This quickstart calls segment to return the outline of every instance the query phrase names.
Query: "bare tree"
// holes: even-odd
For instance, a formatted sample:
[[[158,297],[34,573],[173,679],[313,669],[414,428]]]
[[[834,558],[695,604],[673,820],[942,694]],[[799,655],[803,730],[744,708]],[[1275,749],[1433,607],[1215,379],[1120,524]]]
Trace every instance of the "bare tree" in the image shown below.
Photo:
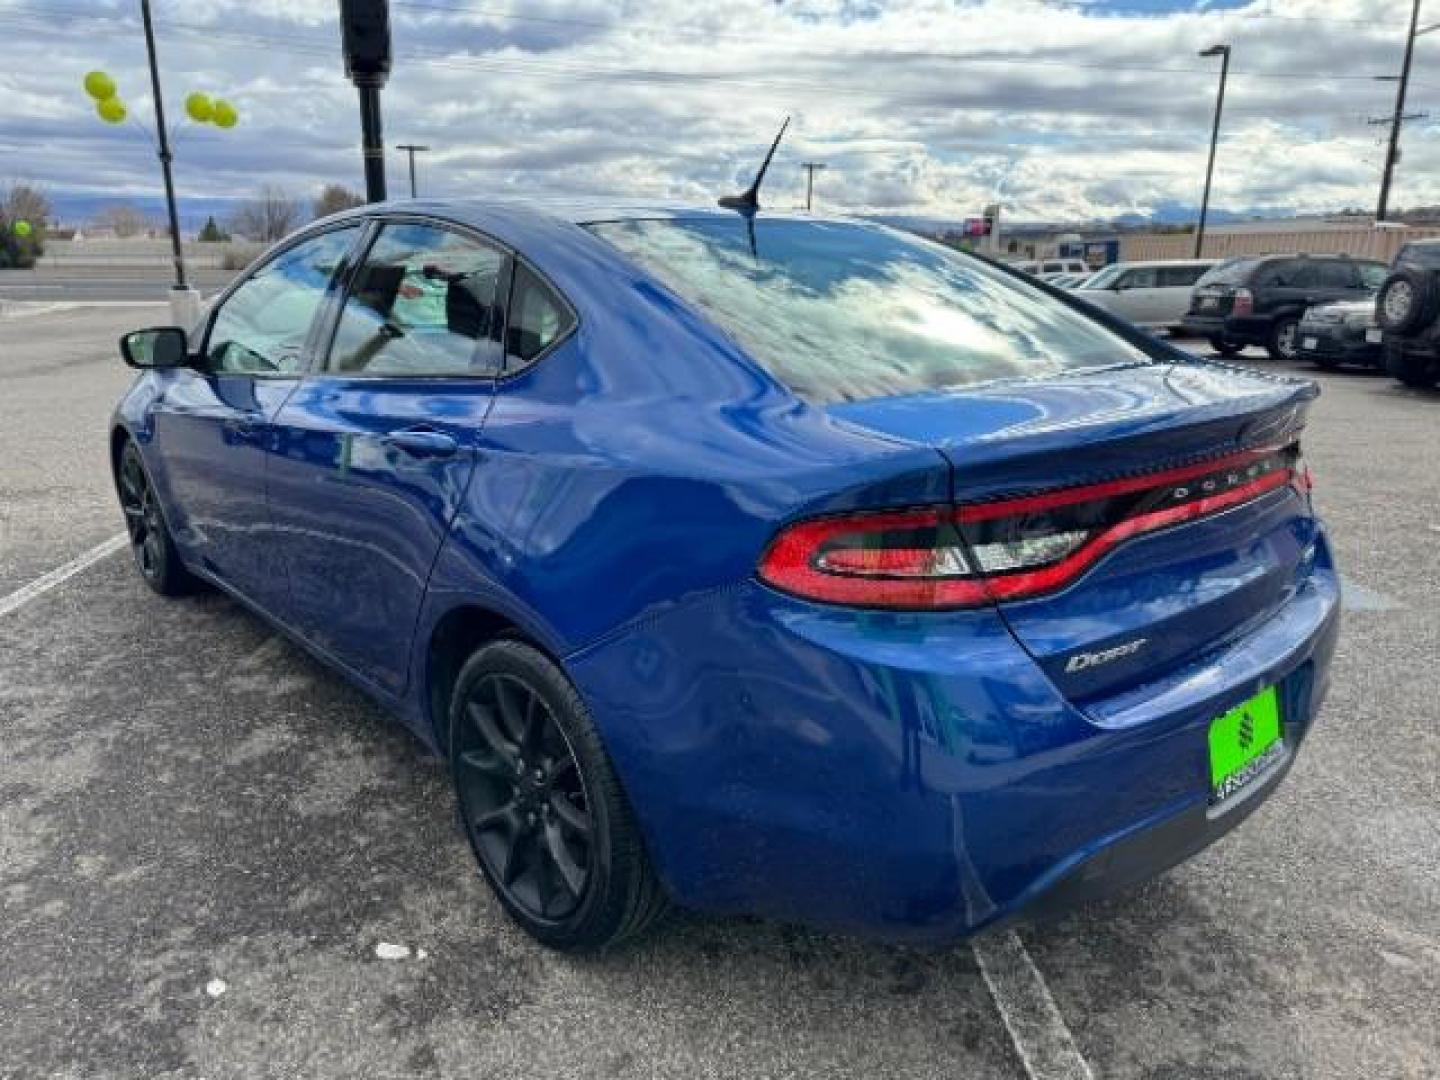
[[[51,205],[43,190],[32,185],[17,182],[0,191],[0,267],[31,267],[43,252],[46,230],[51,211]]]
[[[358,193],[344,185],[332,183],[326,185],[313,203],[313,213],[315,218],[321,218],[340,211],[364,205],[364,198]]]
[[[282,238],[294,229],[300,222],[302,214],[301,204],[282,189],[272,185],[264,185],[257,197],[240,204],[231,215],[229,230],[233,233],[252,240],[268,243]]]
[[[11,185],[0,198],[0,210],[9,221],[27,221],[36,229],[44,228],[51,215],[52,208],[48,197],[41,188],[22,182],[16,182]]]
[[[155,226],[151,218],[141,209],[134,204],[121,204],[108,205],[95,216],[94,227],[112,230],[118,238],[127,238],[151,231]]]

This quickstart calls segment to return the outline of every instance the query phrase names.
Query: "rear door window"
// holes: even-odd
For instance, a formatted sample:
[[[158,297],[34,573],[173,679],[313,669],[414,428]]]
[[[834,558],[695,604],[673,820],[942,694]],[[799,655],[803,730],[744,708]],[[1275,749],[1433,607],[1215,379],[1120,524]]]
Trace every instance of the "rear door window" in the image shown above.
[[[1160,267],[1159,274],[1159,287],[1192,287],[1205,272],[1206,268],[1201,266]]]
[[[1355,266],[1350,261],[1322,261],[1315,265],[1319,286],[1330,289],[1349,289],[1355,287],[1358,282],[1358,275]]]
[[[450,230],[414,222],[388,222],[371,247],[355,278],[342,310],[330,352],[329,370],[344,374],[429,377],[434,376],[494,375],[499,369],[499,342],[502,311],[497,289],[507,256],[496,248]]]
[[[1080,311],[1021,278],[957,251],[876,224],[777,218],[748,220],[736,214],[694,218],[593,223],[588,227],[706,315],[778,379],[808,401],[828,403],[959,387],[997,379],[1041,377],[1077,369],[1150,362],[1152,357]]]
[[[1130,270],[1120,279],[1119,287],[1123,289],[1130,289],[1153,288],[1157,286],[1158,276],[1157,268],[1152,267],[1143,267]]]

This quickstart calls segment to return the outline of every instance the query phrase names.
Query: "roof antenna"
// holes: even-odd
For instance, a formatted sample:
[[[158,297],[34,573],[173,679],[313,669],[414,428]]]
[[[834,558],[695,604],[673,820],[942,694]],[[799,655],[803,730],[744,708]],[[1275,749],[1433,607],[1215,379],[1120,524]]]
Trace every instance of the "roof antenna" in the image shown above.
[[[721,207],[736,210],[744,214],[753,215],[759,208],[758,193],[775,152],[787,128],[791,118],[787,116],[777,134],[751,186],[744,192],[738,195],[721,197],[718,202]]]

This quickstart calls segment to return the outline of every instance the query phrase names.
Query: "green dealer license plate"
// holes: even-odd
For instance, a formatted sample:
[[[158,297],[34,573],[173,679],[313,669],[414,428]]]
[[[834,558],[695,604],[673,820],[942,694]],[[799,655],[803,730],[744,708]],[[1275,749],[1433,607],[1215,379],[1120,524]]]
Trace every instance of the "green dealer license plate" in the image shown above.
[[[1270,687],[1214,720],[1209,727],[1209,743],[1212,795],[1212,802],[1222,802],[1239,791],[1276,761],[1284,752],[1277,690]]]

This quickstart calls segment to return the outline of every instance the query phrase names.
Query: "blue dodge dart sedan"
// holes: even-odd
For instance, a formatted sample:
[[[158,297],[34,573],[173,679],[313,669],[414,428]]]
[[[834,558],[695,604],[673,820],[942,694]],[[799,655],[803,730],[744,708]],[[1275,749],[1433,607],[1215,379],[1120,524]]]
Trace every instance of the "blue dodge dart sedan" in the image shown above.
[[[940,941],[1144,880],[1205,847],[1250,814],[1287,773],[1324,697],[1339,625],[1337,576],[1299,448],[1315,385],[1195,359],[1045,285],[973,256],[865,221],[734,210],[412,201],[369,206],[312,224],[271,249],[216,299],[199,327],[140,330],[121,341],[126,360],[142,372],[115,412],[110,450],[138,571],[162,595],[218,586],[383,703],[451,764],[461,819],[482,874],[515,921],[547,946],[598,949],[642,931],[669,907],[757,915],[901,940]]]

